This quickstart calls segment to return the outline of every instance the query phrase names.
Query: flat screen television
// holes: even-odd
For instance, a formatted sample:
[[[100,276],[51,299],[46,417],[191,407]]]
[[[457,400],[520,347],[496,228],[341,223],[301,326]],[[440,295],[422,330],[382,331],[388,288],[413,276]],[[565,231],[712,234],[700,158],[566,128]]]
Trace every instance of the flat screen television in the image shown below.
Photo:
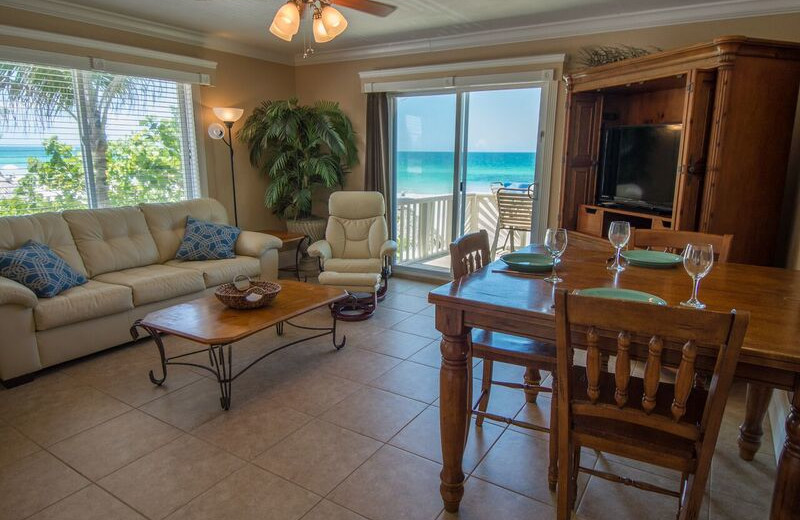
[[[639,209],[660,213],[670,213],[672,208],[677,169],[682,124],[660,125],[617,126],[606,128],[603,133],[600,170],[598,177],[597,194],[600,204]]]

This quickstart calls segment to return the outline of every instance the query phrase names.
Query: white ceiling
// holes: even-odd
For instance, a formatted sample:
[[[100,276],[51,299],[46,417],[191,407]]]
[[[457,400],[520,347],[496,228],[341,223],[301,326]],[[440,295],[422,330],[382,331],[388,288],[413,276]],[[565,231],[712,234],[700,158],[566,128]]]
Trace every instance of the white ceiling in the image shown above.
[[[566,22],[590,19],[612,19],[637,14],[665,14],[674,18],[676,14],[702,9],[705,17],[712,16],[719,5],[719,12],[734,11],[745,14],[752,11],[781,12],[800,9],[800,0],[729,0],[714,2],[698,2],[694,0],[382,0],[397,6],[397,11],[385,18],[375,17],[345,8],[339,8],[349,21],[349,29],[334,41],[316,46],[318,51],[334,51],[359,47],[372,47],[394,43],[460,36],[472,32],[507,30],[528,26],[561,26]],[[247,54],[290,61],[303,49],[303,33],[310,42],[309,21],[304,21],[300,32],[291,43],[279,40],[265,29],[284,0],[0,0],[0,3],[51,14],[62,14],[74,19],[88,19],[97,22],[116,20],[115,26],[129,22],[155,22],[154,27],[158,26],[157,34],[168,34],[170,27],[182,30],[175,33],[193,37],[211,47],[248,50]]]

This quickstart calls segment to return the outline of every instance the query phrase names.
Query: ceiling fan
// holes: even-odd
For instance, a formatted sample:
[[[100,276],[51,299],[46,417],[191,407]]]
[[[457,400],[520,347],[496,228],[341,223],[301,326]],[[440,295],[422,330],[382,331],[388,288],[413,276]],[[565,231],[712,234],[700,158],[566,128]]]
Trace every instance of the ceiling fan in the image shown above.
[[[312,29],[314,39],[318,44],[330,41],[340,34],[347,28],[348,22],[344,17],[333,5],[333,0],[288,0],[277,12],[269,28],[270,32],[279,38],[289,42],[298,33],[302,16],[307,9],[313,18]],[[387,16],[395,10],[395,6],[372,0],[336,0],[335,5],[352,9],[376,16],[383,17]]]

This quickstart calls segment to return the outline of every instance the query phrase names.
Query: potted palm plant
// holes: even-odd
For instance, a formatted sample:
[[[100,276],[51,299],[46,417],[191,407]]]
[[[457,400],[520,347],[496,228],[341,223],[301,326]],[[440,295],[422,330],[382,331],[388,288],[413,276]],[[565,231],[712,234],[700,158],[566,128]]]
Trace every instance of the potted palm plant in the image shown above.
[[[326,220],[312,216],[312,195],[315,188],[342,189],[346,173],[358,162],[355,133],[350,120],[336,102],[319,101],[312,105],[300,105],[295,97],[287,100],[265,101],[247,118],[238,134],[238,139],[249,147],[251,164],[269,177],[271,181],[265,193],[264,204],[286,220],[288,231],[307,234],[313,241],[323,238]]]

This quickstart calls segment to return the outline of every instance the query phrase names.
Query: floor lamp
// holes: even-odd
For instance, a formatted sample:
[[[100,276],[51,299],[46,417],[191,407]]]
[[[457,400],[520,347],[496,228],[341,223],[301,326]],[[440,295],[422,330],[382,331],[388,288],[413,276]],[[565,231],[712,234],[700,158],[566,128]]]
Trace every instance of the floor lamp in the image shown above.
[[[234,214],[234,223],[238,228],[238,217],[236,197],[235,172],[234,165],[234,153],[232,145],[232,134],[231,130],[234,123],[242,117],[244,110],[240,108],[222,107],[214,107],[213,111],[217,118],[221,120],[227,128],[227,140],[225,137],[225,129],[218,123],[213,123],[209,126],[208,133],[211,138],[217,140],[221,140],[229,147],[230,155],[231,176]]]

